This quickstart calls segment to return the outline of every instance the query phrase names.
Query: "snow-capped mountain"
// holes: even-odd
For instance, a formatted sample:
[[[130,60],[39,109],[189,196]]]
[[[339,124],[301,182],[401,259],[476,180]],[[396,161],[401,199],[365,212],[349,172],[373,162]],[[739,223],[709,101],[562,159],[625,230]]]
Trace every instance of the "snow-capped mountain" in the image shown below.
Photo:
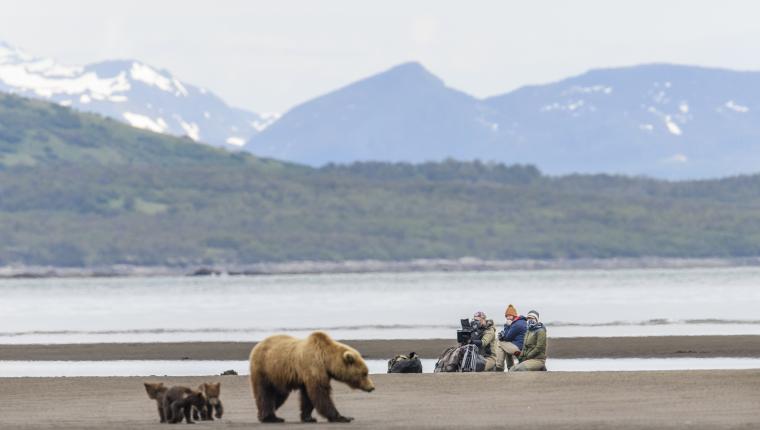
[[[701,178],[760,172],[760,73],[667,64],[652,64],[630,67],[594,70],[553,84],[528,87],[500,96],[485,99],[484,103],[499,113],[500,135],[496,140],[512,153],[503,154],[523,162],[533,159],[550,172],[565,173],[572,171],[641,174],[670,178]]]
[[[231,107],[214,94],[204,89],[182,82],[165,70],[160,70],[138,61],[109,61],[83,66],[67,66],[50,59],[34,57],[0,41],[0,90],[28,97],[39,98],[81,110],[98,113],[127,123],[139,128],[148,129],[156,132],[187,136],[193,140],[219,146],[240,147],[250,138],[265,128],[279,116],[275,114],[259,114]]]
[[[551,84],[526,87],[500,96],[478,99],[451,88],[417,63],[407,63],[370,77],[295,107],[269,128],[251,139],[245,148],[253,153],[312,165],[367,160],[420,162],[448,158],[534,164],[544,171],[552,174],[601,172],[674,178],[701,178],[760,172],[760,73],[660,64],[597,70]]]

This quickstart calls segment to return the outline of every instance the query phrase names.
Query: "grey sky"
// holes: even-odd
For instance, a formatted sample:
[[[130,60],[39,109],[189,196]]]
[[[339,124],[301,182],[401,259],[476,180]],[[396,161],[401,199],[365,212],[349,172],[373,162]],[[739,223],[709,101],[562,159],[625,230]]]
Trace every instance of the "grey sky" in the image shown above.
[[[256,111],[284,111],[294,105],[404,61],[417,60],[451,86],[478,96],[499,94],[527,84],[550,82],[592,68],[654,62],[668,62],[760,70],[760,2],[746,1],[587,0],[583,1],[396,1],[322,0],[216,1],[134,0],[126,1],[88,0],[4,2],[0,19],[0,39],[38,56],[52,57],[71,65],[118,58],[135,58],[173,72],[182,80],[211,89],[231,104]]]

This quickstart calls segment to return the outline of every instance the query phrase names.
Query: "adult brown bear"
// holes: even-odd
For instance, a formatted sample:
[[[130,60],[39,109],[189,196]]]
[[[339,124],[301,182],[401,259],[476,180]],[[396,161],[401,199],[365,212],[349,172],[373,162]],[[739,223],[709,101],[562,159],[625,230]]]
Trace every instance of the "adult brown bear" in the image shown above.
[[[331,398],[330,380],[334,379],[347,384],[352,388],[370,392],[374,390],[374,386],[368,375],[368,368],[358,351],[344,344],[335,341],[324,332],[316,331],[305,339],[298,339],[285,335],[271,336],[256,345],[252,350],[250,356],[250,375],[252,388],[258,411],[258,419],[262,422],[284,422],[274,412],[284,403],[291,391],[300,390],[301,422],[317,422],[311,415],[314,409],[331,422],[350,422],[353,418],[342,416],[337,410]]]

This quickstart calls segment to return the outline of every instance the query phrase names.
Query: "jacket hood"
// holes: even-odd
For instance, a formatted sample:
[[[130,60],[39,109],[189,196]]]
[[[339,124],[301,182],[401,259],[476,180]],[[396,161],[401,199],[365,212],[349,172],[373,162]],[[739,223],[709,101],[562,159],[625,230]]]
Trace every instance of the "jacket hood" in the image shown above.
[[[542,322],[538,322],[537,324],[532,327],[528,326],[528,330],[531,331],[535,331],[541,329],[545,329],[544,325]]]

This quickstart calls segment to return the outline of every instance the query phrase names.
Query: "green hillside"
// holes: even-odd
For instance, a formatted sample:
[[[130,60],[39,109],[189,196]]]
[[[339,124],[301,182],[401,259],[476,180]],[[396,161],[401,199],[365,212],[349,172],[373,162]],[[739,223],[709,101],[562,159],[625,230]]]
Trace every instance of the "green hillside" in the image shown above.
[[[55,164],[83,164],[108,166],[134,164],[147,165],[211,164],[228,166],[254,163],[255,159],[242,153],[234,154],[205,145],[195,144],[190,139],[180,139],[137,129],[110,119],[93,114],[81,113],[58,105],[0,93],[0,165],[5,167],[24,166],[37,166]]]
[[[72,266],[115,264],[168,265],[244,263],[293,260],[452,258],[471,256],[494,259],[664,256],[671,257],[736,257],[760,255],[760,176],[677,183],[601,175],[546,177],[533,167],[456,162],[409,164],[365,163],[316,169],[230,153],[180,139],[143,132],[106,119],[11,96],[0,97],[0,265],[19,263]]]

